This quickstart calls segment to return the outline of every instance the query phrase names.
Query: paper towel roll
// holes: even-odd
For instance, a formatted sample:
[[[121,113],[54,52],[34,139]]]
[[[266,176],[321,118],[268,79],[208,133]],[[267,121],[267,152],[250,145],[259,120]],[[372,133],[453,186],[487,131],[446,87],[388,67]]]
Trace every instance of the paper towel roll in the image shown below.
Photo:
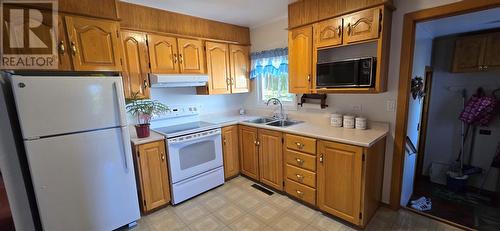
[[[307,109],[313,109],[320,110],[322,109],[320,104],[307,103],[303,103],[302,106],[302,108]]]

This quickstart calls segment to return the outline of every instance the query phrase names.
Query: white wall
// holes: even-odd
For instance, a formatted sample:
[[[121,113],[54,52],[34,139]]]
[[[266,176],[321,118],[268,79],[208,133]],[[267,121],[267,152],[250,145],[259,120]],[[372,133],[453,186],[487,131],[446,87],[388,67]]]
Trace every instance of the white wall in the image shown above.
[[[455,37],[435,38],[433,65],[434,69],[429,112],[429,117],[424,162],[424,174],[429,174],[429,168],[432,162],[450,163],[454,162],[461,147],[460,136],[461,121],[458,119],[459,115],[463,108],[461,93],[461,89],[467,89],[467,99],[474,93],[478,87],[483,87],[489,95],[494,88],[500,88],[500,71],[481,72],[471,73],[450,73],[455,41]],[[486,169],[490,164],[500,140],[500,117],[496,116],[495,121],[486,128],[479,128],[476,132],[473,151],[472,164]],[[498,169],[493,168],[485,185],[488,190],[495,191],[496,180],[498,173]],[[469,183],[475,186],[479,186],[484,176],[477,175],[472,177]],[[479,129],[484,129],[491,130],[491,135],[479,135]],[[468,161],[470,142],[467,142],[465,160]]]
[[[200,114],[204,114],[223,113],[229,111],[234,111],[234,114],[238,113],[238,110],[243,106],[242,102],[247,98],[248,93],[235,94],[225,95],[196,95],[196,90],[193,86],[189,88],[151,88],[151,98],[159,101],[167,105],[200,105],[201,109]]]
[[[395,101],[397,98],[397,93],[399,73],[403,18],[404,14],[415,11],[455,2],[459,0],[396,0],[395,5],[397,9],[393,13],[389,69],[388,91],[380,94],[363,95],[351,94],[332,94],[328,95],[328,110],[320,113],[342,112],[349,113],[353,112],[353,105],[357,106],[361,106],[361,112],[356,113],[367,117],[371,120],[378,121],[384,121],[390,123],[391,134],[388,136],[385,161],[384,178],[383,195],[382,202],[389,203],[392,168],[393,145],[395,124],[396,111],[387,111],[387,101]],[[284,40],[287,36],[287,32],[282,29],[287,27],[286,20],[282,20],[281,24],[277,22],[267,25],[252,29],[250,32],[251,36],[252,51],[257,51],[279,47],[288,46]],[[251,107],[254,105],[255,91],[253,92],[246,101],[246,107]]]

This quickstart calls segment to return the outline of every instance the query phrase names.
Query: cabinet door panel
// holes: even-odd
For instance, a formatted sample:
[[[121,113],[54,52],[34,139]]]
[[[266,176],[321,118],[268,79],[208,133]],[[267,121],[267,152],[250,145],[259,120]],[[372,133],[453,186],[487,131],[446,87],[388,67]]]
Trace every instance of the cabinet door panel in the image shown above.
[[[237,125],[232,125],[234,126],[230,126],[222,128],[223,151],[224,157],[224,174],[226,179],[234,176],[238,175],[240,170],[239,155],[239,145],[238,129]]]
[[[319,22],[314,25],[314,36],[315,42],[314,47],[317,48],[333,46],[342,44],[342,18],[335,18],[328,20]]]
[[[249,60],[249,51],[248,46],[232,45],[231,43],[230,48],[230,57],[231,79],[231,83],[232,93],[243,93],[249,91],[249,71],[250,67]]]
[[[500,33],[495,33],[490,35],[489,35],[487,39],[485,56],[484,65],[485,70],[498,69],[500,68]]]
[[[179,73],[178,57],[177,44],[177,38],[171,37],[148,34],[147,38],[148,40],[148,44],[149,54],[151,66],[151,72],[157,74],[166,74]]]
[[[164,141],[145,144],[139,146],[139,163],[142,194],[143,196],[144,210],[147,211],[157,208],[166,204],[170,201],[170,196],[167,167],[165,147]]]
[[[244,126],[240,126],[239,129],[240,161],[241,173],[247,176],[256,180],[259,180],[259,163],[258,150],[256,145],[257,139],[257,128],[250,127]]]
[[[361,199],[362,157],[363,148],[359,147],[332,142],[318,141],[318,149],[317,167],[318,171],[317,175],[318,181],[318,205],[320,209],[333,215],[355,224],[359,224],[359,216],[361,205]]]
[[[344,43],[350,43],[362,41],[371,39],[375,39],[379,37],[380,21],[381,8],[376,8],[374,9],[369,9],[350,14],[344,17],[344,34],[343,32],[344,39]]]
[[[120,53],[119,46],[119,26],[118,22],[70,16],[65,16],[66,27],[70,43],[69,46],[71,49],[73,66],[76,71],[121,71]]]
[[[188,73],[201,74],[205,73],[205,62],[202,43],[200,40],[192,39],[184,39],[180,38],[177,40],[178,44],[180,73]]]
[[[149,98],[150,93],[149,89],[148,76],[149,68],[148,54],[145,34],[140,32],[122,31],[121,36],[122,34],[123,46],[124,66],[122,74],[124,89],[126,98],[131,98],[134,94],[138,94],[138,97],[145,98]]]
[[[259,143],[259,155],[260,181],[278,190],[283,190],[283,164],[282,133],[274,131],[259,129],[258,139]]]
[[[485,48],[486,40],[487,40],[486,36],[481,35],[477,36],[473,36],[460,38],[456,40],[455,46],[453,66],[453,72],[472,72],[479,71],[484,61]]]
[[[305,27],[299,28],[289,31],[289,92],[294,93],[309,93],[310,91],[312,58],[312,26],[307,26]]]
[[[211,42],[206,42],[207,68],[209,77],[208,88],[210,94],[227,94],[231,93],[229,82],[230,73],[229,72],[229,49],[228,44]]]

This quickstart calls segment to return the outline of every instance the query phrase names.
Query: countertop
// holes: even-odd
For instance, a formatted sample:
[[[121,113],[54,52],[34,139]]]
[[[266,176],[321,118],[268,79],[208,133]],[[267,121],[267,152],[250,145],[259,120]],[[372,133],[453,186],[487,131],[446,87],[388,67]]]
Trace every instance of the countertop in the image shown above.
[[[263,124],[259,124],[244,122],[248,120],[260,117],[260,116],[246,116],[222,116],[212,119],[203,118],[204,121],[220,124],[222,127],[232,125],[238,124],[279,131],[287,133],[310,137],[323,140],[339,142],[364,147],[370,147],[389,133],[389,127],[388,123],[376,122],[370,121],[368,124],[368,129],[364,130],[333,127],[329,125],[322,125],[305,122],[286,127],[277,127]]]
[[[139,145],[156,141],[163,140],[166,138],[162,135],[152,130],[150,130],[150,136],[145,138],[139,138],[137,137],[135,128],[132,124],[132,126],[129,126],[130,139],[133,145]]]

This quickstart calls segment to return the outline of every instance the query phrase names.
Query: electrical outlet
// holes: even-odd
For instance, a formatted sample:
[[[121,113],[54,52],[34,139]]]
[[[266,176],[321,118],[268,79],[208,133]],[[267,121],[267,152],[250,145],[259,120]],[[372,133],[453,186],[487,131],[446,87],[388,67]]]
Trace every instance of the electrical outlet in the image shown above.
[[[360,105],[353,105],[352,108],[353,113],[360,113],[362,110],[362,106]]]
[[[395,103],[395,101],[393,100],[388,100],[387,103],[387,111],[390,112],[394,112],[395,110],[395,106],[396,108]]]

